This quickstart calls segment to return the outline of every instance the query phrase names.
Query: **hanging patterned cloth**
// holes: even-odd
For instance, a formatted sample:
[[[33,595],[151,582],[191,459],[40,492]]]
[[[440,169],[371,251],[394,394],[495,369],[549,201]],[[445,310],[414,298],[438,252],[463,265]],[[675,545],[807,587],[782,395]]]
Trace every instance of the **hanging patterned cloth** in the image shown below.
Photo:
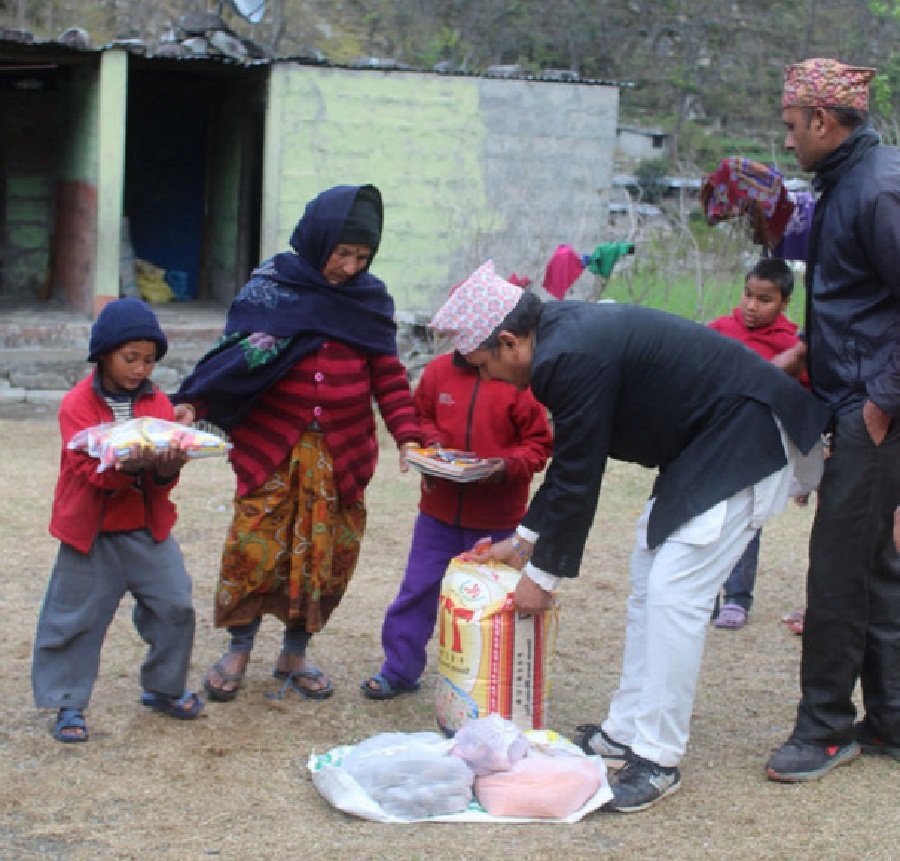
[[[708,223],[713,225],[725,220],[749,216],[753,226],[754,241],[769,250],[780,240],[794,209],[783,180],[783,175],[774,168],[755,161],[738,157],[730,157],[723,160],[715,170],[705,178],[700,194],[701,203]]]

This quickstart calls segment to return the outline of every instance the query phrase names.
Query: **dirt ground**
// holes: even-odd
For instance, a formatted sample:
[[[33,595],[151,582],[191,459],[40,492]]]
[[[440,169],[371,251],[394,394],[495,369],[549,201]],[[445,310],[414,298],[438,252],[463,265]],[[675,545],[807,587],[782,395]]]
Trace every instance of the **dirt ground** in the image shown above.
[[[56,548],[46,528],[58,459],[55,409],[0,408],[0,516],[5,586],[0,595],[3,668],[0,679],[0,853],[2,861],[124,859],[345,859],[402,861],[488,858],[521,861],[608,859],[704,859],[893,861],[900,858],[900,817],[897,792],[898,763],[866,757],[816,783],[786,787],[766,781],[762,763],[791,730],[796,701],[800,641],[779,622],[783,614],[802,605],[805,546],[812,512],[793,506],[765,528],[755,607],[748,627],[739,631],[710,630],[680,792],[649,811],[628,816],[594,813],[577,824],[438,824],[386,825],[355,819],[332,808],[314,789],[305,766],[309,755],[387,731],[434,730],[434,651],[419,694],[381,703],[362,699],[358,682],[380,665],[380,621],[402,574],[415,512],[417,479],[399,474],[393,449],[386,447],[368,497],[370,522],[355,580],[327,629],[312,641],[310,657],[333,678],[337,692],[328,702],[265,698],[278,684],[270,675],[280,639],[277,623],[266,620],[240,697],[231,704],[209,704],[197,722],[177,722],[140,707],[137,673],[145,650],[130,623],[131,599],[125,598],[105,642],[99,679],[87,715],[92,737],[86,745],[60,745],[49,736],[51,714],[33,707],[29,680],[32,633]],[[602,719],[619,672],[632,524],[650,486],[651,474],[630,466],[611,463],[581,577],[564,586],[550,713],[550,727],[570,736],[576,724]],[[198,622],[190,683],[200,689],[205,670],[225,647],[225,635],[212,627],[212,597],[220,547],[229,518],[233,479],[225,461],[212,459],[189,464],[176,494],[181,516],[176,531],[194,580]]]

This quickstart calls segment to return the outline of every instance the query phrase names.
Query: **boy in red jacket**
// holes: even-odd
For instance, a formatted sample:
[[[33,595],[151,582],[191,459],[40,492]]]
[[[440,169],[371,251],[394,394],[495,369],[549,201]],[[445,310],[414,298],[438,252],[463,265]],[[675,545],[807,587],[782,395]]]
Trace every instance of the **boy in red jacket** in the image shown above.
[[[808,389],[809,383],[804,367],[805,345],[797,335],[797,325],[786,318],[783,312],[788,308],[794,285],[794,275],[783,259],[763,258],[746,274],[744,290],[740,304],[731,314],[712,321],[709,326],[722,334],[740,341],[763,357],[783,368]],[[752,603],[760,549],[761,531],[759,529],[724,584],[724,603],[719,610],[717,602],[714,625],[720,628],[741,628],[746,624]]]
[[[501,381],[484,381],[458,352],[437,357],[426,366],[413,397],[425,444],[472,451],[492,462],[491,475],[477,482],[463,483],[427,476],[422,477],[420,504],[404,577],[398,594],[386,612],[381,632],[385,659],[380,671],[360,684],[365,697],[380,700],[419,690],[419,679],[427,662],[426,647],[436,624],[441,582],[449,561],[488,535],[496,543],[509,536],[526,510],[532,476],[544,468],[552,449],[552,437],[545,410],[534,398],[529,388],[523,391]]]
[[[77,432],[102,423],[146,416],[174,420],[172,403],[148,379],[156,363],[167,351],[167,340],[151,308],[139,300],[126,298],[107,303],[92,326],[88,360],[98,367],[65,396],[58,411],[63,447],[49,531],[61,542],[40,613],[34,642],[32,682],[36,707],[58,709],[53,735],[60,743],[87,742],[88,731],[84,716],[98,672],[101,646],[124,593],[135,596],[134,625],[149,649],[141,670],[142,704],[178,719],[194,719],[203,707],[200,698],[185,688],[195,628],[191,583],[178,544],[171,535],[177,512],[169,497],[188,455],[176,446],[157,454],[136,450],[116,468],[98,472],[98,461],[82,451],[68,449],[68,443]]]

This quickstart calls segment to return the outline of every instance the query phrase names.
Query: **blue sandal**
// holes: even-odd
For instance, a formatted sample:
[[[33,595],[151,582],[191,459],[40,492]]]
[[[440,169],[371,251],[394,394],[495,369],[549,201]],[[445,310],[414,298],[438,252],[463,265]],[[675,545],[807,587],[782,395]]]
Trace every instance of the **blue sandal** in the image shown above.
[[[58,741],[64,743],[80,743],[89,741],[89,734],[82,708],[61,708],[58,713],[53,731],[53,737]],[[70,732],[74,730],[74,735]]]
[[[187,691],[179,698],[175,699],[156,693],[144,691],[141,696],[141,701],[143,705],[173,718],[183,720],[196,719],[203,707],[203,702],[197,694],[191,691]]]
[[[392,685],[382,673],[377,673],[360,683],[360,687],[365,697],[374,700],[383,700],[392,699],[402,694],[413,693],[417,692],[420,688],[420,683],[416,682],[411,686],[399,686]]]
[[[293,690],[305,699],[314,700],[323,700],[331,697],[334,692],[334,685],[319,668],[308,665],[306,669],[285,673],[276,669],[272,674],[277,678],[283,678],[284,682],[280,690],[276,693],[267,693],[266,698],[281,700],[289,690]],[[303,680],[317,682],[324,680],[324,686],[316,688],[301,684],[296,680]]]

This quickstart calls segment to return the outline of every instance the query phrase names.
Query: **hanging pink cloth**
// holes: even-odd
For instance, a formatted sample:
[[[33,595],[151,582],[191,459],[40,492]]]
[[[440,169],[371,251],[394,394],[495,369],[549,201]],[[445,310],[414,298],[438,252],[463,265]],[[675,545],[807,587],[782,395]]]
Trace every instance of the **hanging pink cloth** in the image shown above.
[[[571,246],[562,244],[557,246],[547,265],[542,286],[549,293],[557,299],[562,299],[567,291],[584,270],[584,264],[581,256],[575,252]]]

